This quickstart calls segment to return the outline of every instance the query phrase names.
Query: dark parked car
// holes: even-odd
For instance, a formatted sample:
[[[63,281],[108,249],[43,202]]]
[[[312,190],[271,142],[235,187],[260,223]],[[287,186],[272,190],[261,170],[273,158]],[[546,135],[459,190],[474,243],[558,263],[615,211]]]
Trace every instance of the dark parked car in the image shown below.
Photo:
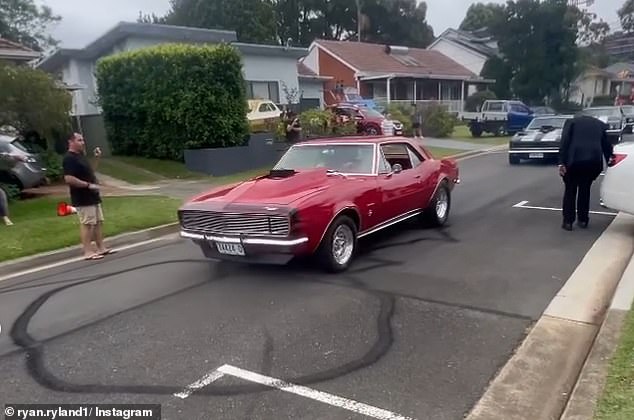
[[[0,134],[0,182],[14,185],[21,189],[26,189],[40,186],[46,182],[46,168],[42,168],[38,155],[28,148],[19,138]]]
[[[522,131],[513,136],[509,143],[509,164],[519,164],[522,159],[557,159],[561,140],[562,130],[566,121],[573,117],[569,115],[559,115],[557,116],[546,116],[534,118],[528,126]]]
[[[605,107],[593,107],[584,109],[581,114],[594,117],[602,121],[608,125],[608,135],[612,144],[616,144],[620,142],[622,130],[628,122],[628,119],[632,120],[633,116],[629,114],[627,107],[613,106],[607,106]]]

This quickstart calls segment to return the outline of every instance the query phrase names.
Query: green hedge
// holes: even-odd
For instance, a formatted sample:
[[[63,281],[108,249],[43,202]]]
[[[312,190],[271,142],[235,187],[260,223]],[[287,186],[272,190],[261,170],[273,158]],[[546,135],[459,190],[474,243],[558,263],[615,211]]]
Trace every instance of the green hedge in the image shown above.
[[[99,103],[103,110],[105,126],[113,154],[163,159],[182,160],[185,149],[226,147],[244,145],[249,133],[249,127],[246,115],[248,111],[240,54],[230,45],[207,46],[164,44],[157,46],[110,56],[99,61],[96,69]]]
[[[434,104],[426,107],[423,113],[423,135],[428,137],[443,138],[451,136],[457,123],[457,119],[454,115],[447,111],[446,107],[438,104]]]

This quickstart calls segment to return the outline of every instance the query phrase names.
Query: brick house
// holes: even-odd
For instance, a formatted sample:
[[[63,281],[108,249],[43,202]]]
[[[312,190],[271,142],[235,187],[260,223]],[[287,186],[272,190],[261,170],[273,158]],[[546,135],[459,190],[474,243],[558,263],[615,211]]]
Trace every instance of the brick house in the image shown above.
[[[365,99],[372,99],[378,104],[384,106],[390,103],[415,104],[435,102],[444,104],[452,112],[462,111],[469,86],[494,83],[494,80],[485,80],[439,51],[359,42],[316,40],[310,45],[308,55],[301,60],[302,64],[319,76],[333,78],[325,81],[324,100],[327,105],[337,101],[336,92],[341,90],[356,91]]]

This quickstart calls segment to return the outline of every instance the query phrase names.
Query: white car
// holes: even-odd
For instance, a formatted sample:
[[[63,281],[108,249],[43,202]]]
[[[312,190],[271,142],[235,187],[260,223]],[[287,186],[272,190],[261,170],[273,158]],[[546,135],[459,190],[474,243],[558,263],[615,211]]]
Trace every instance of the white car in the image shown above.
[[[634,188],[632,188],[632,181],[634,181],[634,141],[627,141],[614,146],[614,156],[605,172],[605,175],[601,185],[601,204],[605,207],[618,211],[634,215]]]

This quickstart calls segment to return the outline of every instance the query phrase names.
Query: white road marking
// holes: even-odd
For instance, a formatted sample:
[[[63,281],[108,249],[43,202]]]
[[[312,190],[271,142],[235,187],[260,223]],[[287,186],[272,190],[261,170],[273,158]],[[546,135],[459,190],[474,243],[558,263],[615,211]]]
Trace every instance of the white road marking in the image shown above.
[[[202,378],[186,387],[185,390],[179,393],[173,394],[176,397],[183,399],[187,398],[195,391],[205,387],[210,384],[223,377],[225,373],[215,370],[210,372]]]
[[[84,261],[83,255],[78,257],[72,258],[41,266],[15,273],[10,274],[0,277],[0,282],[14,278],[62,266],[77,262]],[[176,237],[176,235],[167,235],[167,236],[156,238],[141,242],[114,248],[117,252],[135,248],[168,239],[172,237]],[[98,261],[106,261],[107,257]],[[81,254],[81,249],[77,251]]]
[[[409,417],[405,417],[389,411],[330,394],[305,387],[292,384],[273,378],[228,365],[223,365],[218,370],[222,373],[267,386],[325,403],[326,404],[371,417],[382,420],[414,420]]]
[[[560,212],[563,210],[560,208],[545,207],[533,206],[529,206],[525,205],[530,202],[528,201],[522,201],[512,206],[515,208],[535,209],[540,210],[545,210],[556,211]],[[593,214],[611,216],[616,216],[617,214],[618,213],[607,212],[595,211],[591,211],[588,213]]]

